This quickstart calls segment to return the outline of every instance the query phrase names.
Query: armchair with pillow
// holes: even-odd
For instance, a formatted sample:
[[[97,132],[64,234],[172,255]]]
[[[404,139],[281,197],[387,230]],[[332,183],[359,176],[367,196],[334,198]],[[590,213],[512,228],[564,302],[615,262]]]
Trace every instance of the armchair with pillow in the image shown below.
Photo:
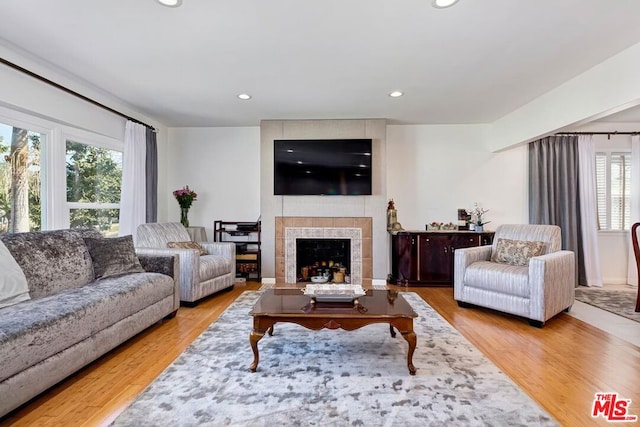
[[[480,306],[528,318],[532,325],[542,327],[547,320],[564,310],[568,312],[574,301],[575,273],[575,257],[572,251],[561,250],[561,230],[557,225],[502,225],[497,228],[492,245],[455,250],[454,273],[454,297],[460,306]]]
[[[202,298],[234,285],[236,272],[235,255],[235,244],[227,242],[192,242],[186,228],[181,223],[148,223],[140,225],[137,229],[136,240],[136,252],[140,254],[148,254],[175,253],[179,254],[180,268],[180,301],[186,305],[193,305]]]

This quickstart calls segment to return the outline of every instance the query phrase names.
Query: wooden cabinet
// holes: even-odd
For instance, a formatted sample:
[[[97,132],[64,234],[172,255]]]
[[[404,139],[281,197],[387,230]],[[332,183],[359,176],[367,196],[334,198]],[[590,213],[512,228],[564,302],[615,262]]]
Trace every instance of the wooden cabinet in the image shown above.
[[[214,221],[214,241],[219,242],[233,242],[236,246],[236,277],[259,281],[261,278],[261,222],[242,222]]]
[[[391,258],[392,270],[388,280],[391,284],[414,285],[451,286],[453,281],[454,253],[455,249],[475,246],[490,245],[493,240],[493,232],[445,231],[407,232],[403,231],[391,235]]]

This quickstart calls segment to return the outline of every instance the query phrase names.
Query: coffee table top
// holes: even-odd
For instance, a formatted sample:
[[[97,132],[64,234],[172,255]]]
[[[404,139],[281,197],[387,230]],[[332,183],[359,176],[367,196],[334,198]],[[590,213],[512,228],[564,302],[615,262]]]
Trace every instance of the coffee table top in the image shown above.
[[[373,317],[377,318],[386,317],[396,318],[401,317],[413,318],[418,317],[407,301],[396,291],[388,290],[368,289],[365,296],[358,297],[358,308],[351,302],[323,302],[311,303],[311,297],[303,294],[301,289],[285,288],[273,288],[264,291],[263,295],[258,300],[249,314],[253,316],[294,317],[304,316],[315,317],[356,317],[360,318]]]

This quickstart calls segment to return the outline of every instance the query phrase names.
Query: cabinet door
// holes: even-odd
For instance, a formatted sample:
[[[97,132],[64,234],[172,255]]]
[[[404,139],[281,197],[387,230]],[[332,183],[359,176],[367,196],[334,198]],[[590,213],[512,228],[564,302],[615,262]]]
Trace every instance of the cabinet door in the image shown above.
[[[484,233],[480,235],[480,243],[478,243],[482,246],[491,245],[493,241],[494,233],[492,232],[490,233]]]
[[[392,235],[392,278],[398,283],[404,283],[417,280],[417,261],[416,257],[417,247],[416,242],[417,236],[407,233],[405,234]]]
[[[463,234],[459,235],[453,235],[451,239],[451,244],[452,250],[463,248],[474,247],[479,245],[480,239],[479,234]]]
[[[451,277],[452,261],[451,236],[447,235],[434,234],[419,235],[419,271],[418,280],[425,282],[451,282]]]

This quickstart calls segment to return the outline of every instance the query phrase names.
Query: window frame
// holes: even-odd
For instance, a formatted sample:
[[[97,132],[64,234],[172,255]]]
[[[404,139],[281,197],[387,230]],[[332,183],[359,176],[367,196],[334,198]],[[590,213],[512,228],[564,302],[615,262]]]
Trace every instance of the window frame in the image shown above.
[[[66,141],[68,140],[111,150],[122,152],[124,162],[124,142],[121,140],[85,130],[76,128],[5,107],[0,105],[0,122],[11,126],[23,128],[45,135],[46,140],[40,150],[41,186],[41,208],[42,212],[41,225],[42,230],[64,229],[70,227],[70,210],[77,208],[88,208],[87,204],[71,202],[67,202],[66,187]],[[96,203],[94,208],[105,208],[112,209],[114,204],[108,204]],[[120,209],[120,203],[115,207]]]

